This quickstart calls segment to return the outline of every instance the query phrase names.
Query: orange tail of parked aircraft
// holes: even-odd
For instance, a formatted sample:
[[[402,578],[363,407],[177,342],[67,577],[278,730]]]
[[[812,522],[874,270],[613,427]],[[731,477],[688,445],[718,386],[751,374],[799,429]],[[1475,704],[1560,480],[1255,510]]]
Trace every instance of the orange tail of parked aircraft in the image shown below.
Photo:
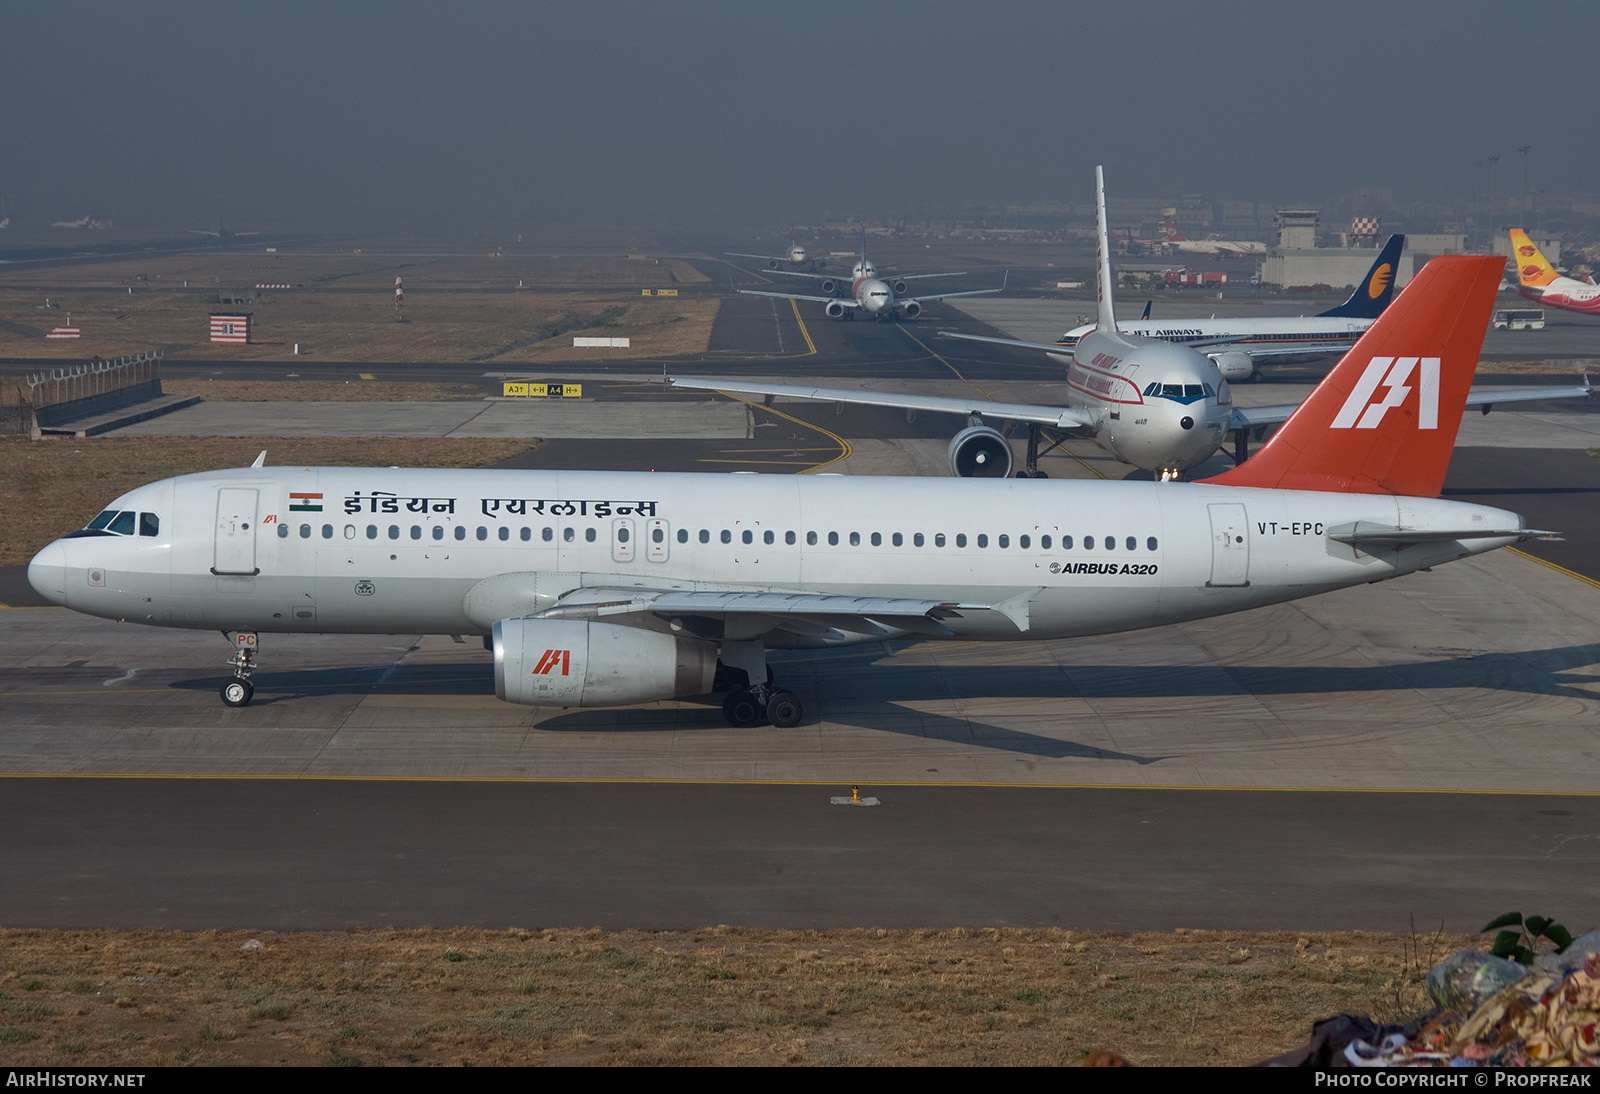
[[[1503,274],[1503,262],[1498,257],[1448,256],[1432,259],[1255,457],[1208,481],[1219,485],[1435,497],[1439,495],[1485,334],[1485,325]]]
[[[1545,287],[1561,276],[1522,229],[1511,229],[1509,234],[1514,257],[1517,264],[1520,284],[1529,287]]]

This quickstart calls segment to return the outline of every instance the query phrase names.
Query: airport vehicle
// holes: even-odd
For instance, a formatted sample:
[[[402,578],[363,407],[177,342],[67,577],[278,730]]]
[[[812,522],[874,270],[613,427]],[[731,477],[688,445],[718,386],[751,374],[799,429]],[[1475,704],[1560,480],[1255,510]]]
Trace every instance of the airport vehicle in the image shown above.
[[[1491,326],[1497,330],[1542,330],[1545,326],[1545,317],[1543,309],[1507,309],[1494,312]]]
[[[823,260],[810,258],[805,248],[798,244],[791,244],[783,257],[733,252],[725,252],[732,257],[758,258],[766,263],[771,270],[782,270],[785,265],[815,269],[821,268]]]
[[[1547,259],[1522,229],[1511,229],[1509,234],[1514,258],[1518,267],[1520,295],[1545,307],[1587,314],[1600,314],[1600,285],[1561,275]]]
[[[866,255],[866,231],[863,225],[860,255],[852,270],[847,296],[835,296],[846,284],[842,277],[785,271],[793,275],[820,279],[821,296],[754,290],[738,290],[743,294],[822,303],[825,314],[831,318],[854,319],[858,310],[879,321],[920,316],[923,301],[999,293],[1003,288],[938,294],[924,294],[915,299],[905,297],[908,281],[936,277],[960,276],[956,273],[909,275],[884,280]]]
[[[1030,640],[1111,633],[1218,615],[1399,576],[1537,536],[1512,512],[1438,498],[1499,278],[1499,259],[1453,256],[1432,262],[1253,460],[1205,483],[1093,481],[966,483],[906,478],[264,466],[190,474],[140,487],[116,499],[84,529],[44,547],[29,564],[29,583],[50,601],[87,614],[132,622],[233,633],[237,653],[221,698],[235,708],[249,703],[260,632],[484,634],[493,653],[497,696],[538,707],[593,707],[710,693],[721,665],[733,679],[722,713],[733,726],[799,724],[802,701],[768,677],[768,649],[815,649],[897,639]],[[1128,352],[1109,329],[1097,353]]]
[[[1342,352],[1350,347],[1388,305],[1395,293],[1394,274],[1406,237],[1391,235],[1360,282],[1343,303],[1316,315],[1250,318],[1202,318],[1152,321],[1147,317],[1118,323],[1122,332],[1166,340],[1194,347],[1209,356],[1227,381],[1259,379],[1258,362],[1265,359],[1303,358]],[[1084,324],[1068,330],[1053,345],[941,332],[941,336],[1051,351],[1061,348],[1072,349],[1079,339],[1094,331],[1096,324]]]
[[[1171,217],[1164,220],[1162,246],[1170,252],[1240,258],[1264,255],[1268,253],[1268,244],[1257,241],[1241,241],[1210,238],[1203,240],[1190,240],[1185,237]]]
[[[1216,450],[1230,421],[1231,396],[1220,372],[1212,362],[1194,350],[1162,340],[1121,334],[1114,320],[1102,170],[1096,169],[1100,248],[1097,266],[1099,328],[1075,346],[1068,371],[1065,406],[1005,404],[973,399],[676,377],[670,382],[684,388],[881,406],[964,415],[968,423],[950,441],[947,461],[956,476],[1003,478],[1012,474],[1013,460],[1009,440],[988,421],[1019,422],[1028,427],[1027,454],[1020,477],[1043,477],[1036,464],[1040,454],[1059,444],[1062,432],[1089,433],[1101,447],[1119,459],[1169,477],[1203,461]]]

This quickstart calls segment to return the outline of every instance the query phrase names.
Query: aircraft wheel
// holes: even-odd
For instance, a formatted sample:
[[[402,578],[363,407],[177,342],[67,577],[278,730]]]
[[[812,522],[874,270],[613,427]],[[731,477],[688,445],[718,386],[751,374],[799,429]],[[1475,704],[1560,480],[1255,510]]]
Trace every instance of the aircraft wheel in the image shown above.
[[[749,728],[758,725],[764,719],[765,709],[751,688],[741,688],[730,693],[723,702],[723,711],[725,718],[730,725],[737,728]]]
[[[242,707],[248,704],[253,696],[253,686],[248,680],[232,679],[223,683],[220,688],[220,696],[225,705],[232,707]]]
[[[783,728],[792,728],[801,722],[803,715],[802,705],[794,694],[786,691],[777,691],[769,699],[766,708],[767,718],[774,727]]]

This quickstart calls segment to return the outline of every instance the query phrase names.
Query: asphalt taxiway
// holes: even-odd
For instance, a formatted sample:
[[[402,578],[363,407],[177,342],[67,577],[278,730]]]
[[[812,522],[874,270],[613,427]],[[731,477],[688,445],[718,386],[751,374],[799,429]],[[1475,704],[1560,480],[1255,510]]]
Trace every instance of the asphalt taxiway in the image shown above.
[[[731,730],[706,699],[614,710],[537,710],[498,703],[482,646],[426,636],[265,637],[252,706],[230,711],[215,698],[230,647],[219,635],[138,628],[32,606],[0,614],[0,858],[14,882],[0,889],[0,923],[10,926],[339,927],[360,924],[685,926],[712,922],[778,926],[1003,924],[1152,929],[1179,926],[1406,929],[1412,921],[1467,931],[1538,893],[1541,912],[1581,923],[1600,896],[1600,743],[1600,578],[1594,562],[1596,462],[1583,452],[1584,420],[1554,426],[1547,413],[1595,421],[1590,410],[1550,407],[1483,419],[1501,432],[1459,450],[1447,491],[1515,509],[1570,538],[1451,564],[1434,572],[1225,618],[1075,642],[901,645],[775,657],[778,678],[801,695],[809,715],[797,730]],[[688,440],[553,439],[516,462],[526,466],[741,467],[740,459],[859,473],[938,469],[950,423],[941,417],[782,403],[770,411],[636,390],[650,370],[613,364],[595,406],[641,402],[665,420],[700,410],[741,415],[747,436]],[[886,386],[906,377],[1044,401],[1058,368],[1022,355],[953,357],[926,338],[937,324],[822,326],[762,302],[771,327],[730,333],[729,375],[799,375],[827,347],[843,379]],[[1051,474],[1125,476],[1130,471],[1084,447],[1052,457]],[[805,327],[818,354],[790,357],[783,322]],[[834,804],[855,786],[878,806]]]

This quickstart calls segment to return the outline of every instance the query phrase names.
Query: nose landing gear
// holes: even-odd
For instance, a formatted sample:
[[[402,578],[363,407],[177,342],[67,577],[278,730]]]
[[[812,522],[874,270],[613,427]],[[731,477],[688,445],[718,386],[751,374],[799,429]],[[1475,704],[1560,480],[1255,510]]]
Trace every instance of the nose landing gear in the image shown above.
[[[219,689],[220,697],[225,705],[236,708],[245,706],[252,700],[254,688],[249,679],[255,665],[255,656],[258,646],[258,638],[256,632],[239,632],[234,637],[235,653],[229,662],[234,668],[234,678],[224,682]]]

